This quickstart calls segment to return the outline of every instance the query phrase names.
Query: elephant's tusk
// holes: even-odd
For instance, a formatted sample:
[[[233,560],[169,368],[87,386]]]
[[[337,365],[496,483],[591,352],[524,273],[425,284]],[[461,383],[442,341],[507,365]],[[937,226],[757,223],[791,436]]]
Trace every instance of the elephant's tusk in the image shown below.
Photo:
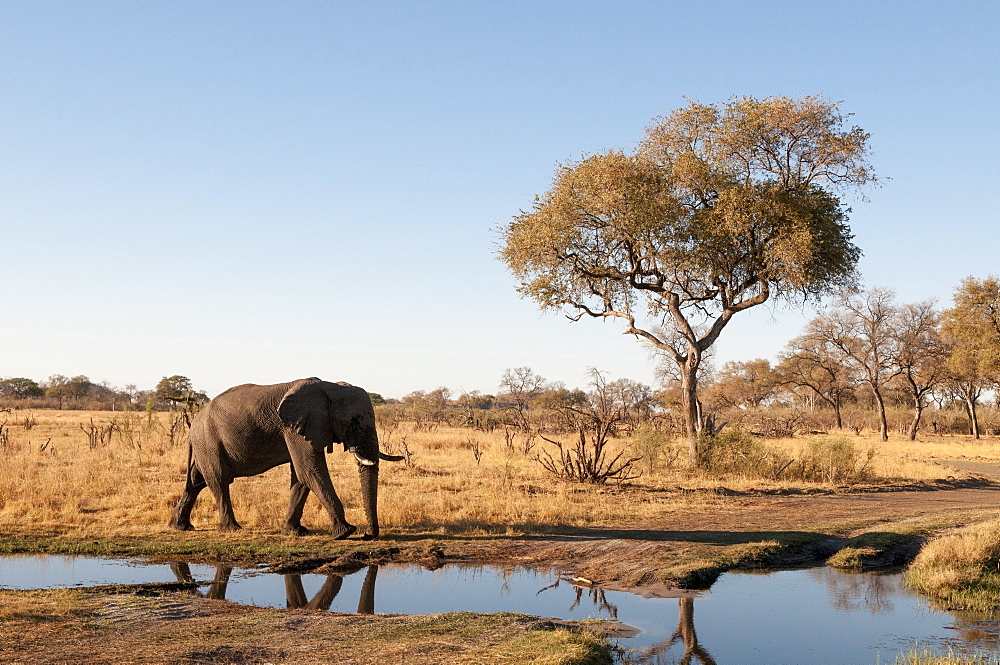
[[[389,455],[385,453],[380,451],[379,454],[380,459],[388,461],[401,461],[406,458],[403,456]]]
[[[376,463],[361,456],[357,452],[353,452],[354,456],[359,463],[365,466],[374,466]]]

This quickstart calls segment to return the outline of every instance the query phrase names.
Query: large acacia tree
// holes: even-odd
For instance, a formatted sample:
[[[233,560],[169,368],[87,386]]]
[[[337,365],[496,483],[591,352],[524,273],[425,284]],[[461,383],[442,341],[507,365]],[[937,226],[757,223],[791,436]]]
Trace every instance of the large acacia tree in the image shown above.
[[[680,373],[691,463],[697,465],[699,420],[696,375],[705,353],[735,314],[775,298],[792,300],[824,295],[852,284],[860,251],[852,242],[846,211],[838,195],[876,180],[867,160],[869,135],[857,127],[847,128],[836,103],[811,95],[800,99],[737,97],[722,105],[691,103],[665,117],[656,118],[636,150],[604,152],[558,167],[550,189],[502,229],[500,256],[520,283],[519,291],[545,309],[567,309],[573,321],[585,317],[622,319],[626,333],[659,349],[674,361]]]

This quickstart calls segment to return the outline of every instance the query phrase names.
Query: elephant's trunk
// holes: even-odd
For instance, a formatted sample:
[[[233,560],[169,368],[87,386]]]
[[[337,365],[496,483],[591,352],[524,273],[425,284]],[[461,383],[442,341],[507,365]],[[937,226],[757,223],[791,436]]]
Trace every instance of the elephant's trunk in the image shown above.
[[[369,526],[369,530],[367,538],[372,539],[378,538],[380,532],[377,509],[378,487],[378,464],[373,465],[359,465],[359,473],[362,498]]]

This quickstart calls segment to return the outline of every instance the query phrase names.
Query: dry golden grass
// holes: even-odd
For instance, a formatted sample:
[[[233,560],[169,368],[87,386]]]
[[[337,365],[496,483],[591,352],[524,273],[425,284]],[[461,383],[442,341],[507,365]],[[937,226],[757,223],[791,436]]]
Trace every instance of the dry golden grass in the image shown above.
[[[73,589],[60,588],[62,589],[43,589],[35,590],[30,594],[14,591],[0,590],[0,621],[25,620],[36,620],[40,618],[65,617],[78,610],[83,605],[80,592]]]
[[[933,597],[943,600],[948,605],[986,611],[995,609],[1000,602],[1000,574],[996,571],[1000,557],[1000,519],[965,527],[930,541],[923,548],[907,572],[907,582],[914,588]]]
[[[1000,665],[1000,656],[992,655],[988,656],[979,654],[975,655],[938,654],[926,649],[914,649],[897,657],[892,665]]]
[[[399,454],[405,448],[410,452],[409,463],[385,463],[382,467],[380,513],[383,526],[397,530],[475,534],[522,533],[544,528],[645,521],[672,512],[711,507],[721,499],[709,490],[722,485],[736,491],[825,485],[729,475],[713,477],[663,465],[622,487],[583,485],[554,480],[532,457],[547,443],[540,442],[526,455],[522,435],[509,446],[502,430],[489,433],[441,425],[428,430],[405,422],[387,438],[386,447]],[[0,529],[73,531],[93,536],[132,535],[161,532],[182,489],[188,450],[181,437],[169,438],[172,414],[47,411],[0,414],[7,439],[0,438]],[[974,442],[966,437],[943,437],[915,443],[851,437],[860,450],[875,449],[870,468],[872,480],[927,480],[958,474],[931,461],[960,456],[1000,460],[1000,441]],[[258,477],[238,479],[232,489],[235,513],[245,528],[273,533],[282,525],[287,500],[288,468],[280,467]],[[355,463],[349,456],[336,453],[328,457],[335,484],[348,509],[348,519],[363,525]],[[205,490],[192,518],[199,528],[212,528],[216,520],[214,500]],[[115,421],[123,431],[110,436],[110,441],[92,448],[86,431]],[[325,529],[329,522],[316,500],[308,501],[303,523]],[[789,457],[800,456],[810,438],[769,441]],[[35,422],[29,430],[24,425],[26,418]]]

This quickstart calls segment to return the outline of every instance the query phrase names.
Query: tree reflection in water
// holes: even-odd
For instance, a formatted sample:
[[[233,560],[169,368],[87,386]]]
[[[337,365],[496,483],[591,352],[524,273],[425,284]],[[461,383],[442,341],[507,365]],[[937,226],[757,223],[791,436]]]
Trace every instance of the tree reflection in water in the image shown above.
[[[634,650],[624,658],[623,663],[650,665],[689,665],[693,663],[698,663],[702,665],[716,665],[716,662],[708,651],[699,644],[694,623],[694,597],[682,597],[677,599],[679,604],[679,615],[677,628],[668,639],[641,650]],[[678,642],[683,646],[683,653],[679,659],[668,656],[667,652]]]
[[[590,601],[601,610],[607,613],[612,620],[618,620],[618,608],[607,600],[605,591],[599,587],[587,586],[582,586],[571,583],[575,596],[573,603],[569,607],[570,613],[579,606],[583,598],[583,591],[587,590]],[[535,595],[539,595],[548,590],[558,588],[564,580],[560,578],[553,583],[542,588],[537,591]]]
[[[616,606],[608,602],[604,590],[596,587],[582,587],[574,585],[575,599],[569,608],[570,611],[575,610],[579,605],[582,599],[582,594],[585,588],[592,603],[602,610],[608,613],[609,617],[613,620],[617,620],[618,616],[618,610]]]
[[[807,575],[825,586],[834,608],[840,611],[852,612],[864,609],[871,614],[890,613],[894,611],[892,596],[902,594],[902,579],[898,576],[888,576],[871,573],[863,574],[854,574],[838,571],[831,568],[814,568],[806,571]]]
[[[677,599],[679,604],[679,616],[677,628],[668,639],[641,650],[632,650],[624,656],[622,663],[640,665],[689,665],[693,663],[704,665],[716,665],[715,660],[707,650],[699,644],[694,624],[694,597],[682,597]],[[607,600],[605,590],[598,587],[585,587],[573,583],[575,598],[569,608],[571,612],[579,606],[583,598],[583,591],[587,590],[590,601],[613,620],[618,620],[618,608]],[[683,653],[679,660],[670,658],[667,653],[678,641],[683,647]],[[555,582],[539,590],[536,595],[551,589],[558,588],[563,580],[557,578]]]
[[[327,574],[323,585],[310,601],[307,597],[303,586],[301,574],[283,574],[286,596],[286,607],[294,609],[315,609],[328,611],[342,588],[344,577],[358,571],[341,574]],[[365,578],[362,586],[357,610],[357,614],[375,614],[375,588],[378,572],[378,566],[367,566]],[[204,597],[212,599],[225,600],[227,588],[233,567],[219,565]],[[169,566],[179,581],[187,583],[196,583],[187,562],[171,562]]]

